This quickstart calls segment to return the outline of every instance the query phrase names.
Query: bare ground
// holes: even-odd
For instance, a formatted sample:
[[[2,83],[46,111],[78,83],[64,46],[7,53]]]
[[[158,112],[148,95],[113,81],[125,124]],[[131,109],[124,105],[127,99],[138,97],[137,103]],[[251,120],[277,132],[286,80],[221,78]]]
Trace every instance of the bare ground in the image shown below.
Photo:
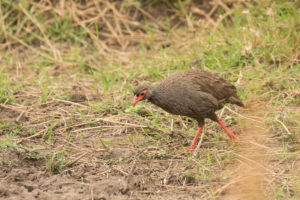
[[[142,128],[142,120],[148,120],[141,111],[142,116],[133,118],[129,115],[122,115],[102,112],[101,114],[90,110],[84,102],[86,98],[78,93],[70,101],[64,100],[50,100],[46,103],[27,107],[19,107],[15,105],[1,105],[0,109],[1,121],[9,122],[9,126],[2,128],[3,133],[14,130],[12,127],[18,127],[21,123],[23,128],[18,138],[12,140],[16,142],[8,151],[1,151],[0,180],[0,198],[5,199],[104,199],[234,199],[274,199],[268,193],[270,182],[277,172],[273,171],[273,166],[278,163],[273,154],[277,147],[272,138],[273,134],[262,125],[263,106],[250,102],[244,110],[240,109],[237,117],[241,119],[237,125],[231,124],[231,128],[236,128],[241,140],[238,144],[230,143],[227,137],[218,141],[212,141],[204,140],[201,147],[193,157],[180,152],[183,145],[188,145],[194,135],[185,136],[181,133],[152,129]],[[219,127],[215,129],[211,127],[206,130],[207,137],[212,137],[214,131],[218,134],[224,134]],[[70,115],[79,107],[83,109],[84,119],[78,114]],[[208,153],[215,160],[216,164],[206,163]],[[53,138],[49,139],[49,125]],[[224,115],[236,115],[235,111]],[[176,118],[174,124],[181,124]],[[34,96],[31,101],[36,101]],[[94,101],[100,100],[95,97]],[[93,119],[93,123],[88,122]],[[232,155],[234,159],[228,157]]]
[[[20,132],[20,138],[13,138],[6,151],[1,150],[0,181],[0,197],[6,199],[175,199],[194,199],[199,197],[199,191],[206,191],[202,196],[209,195],[208,191],[210,186],[216,187],[218,183],[209,186],[207,180],[200,181],[192,177],[194,173],[185,175],[188,170],[195,168],[196,162],[187,162],[186,155],[181,153],[182,139],[182,134],[170,134],[171,140],[166,140],[162,137],[159,141],[152,138],[163,133],[146,132],[129,116],[124,115],[125,121],[118,115],[112,115],[99,117],[99,113],[93,113],[88,108],[85,112],[85,120],[92,119],[97,122],[92,125],[88,122],[83,122],[82,118],[75,114],[70,120],[70,115],[77,106],[85,108],[87,107],[84,103],[71,101],[58,101],[54,100],[43,104],[25,107],[19,107],[15,105],[1,105],[0,110],[1,120],[9,124],[2,128],[2,134],[12,131],[21,124],[23,128]],[[49,130],[49,121],[55,121]],[[51,141],[49,137],[50,131],[52,135]],[[157,148],[157,144],[161,144],[161,148]]]

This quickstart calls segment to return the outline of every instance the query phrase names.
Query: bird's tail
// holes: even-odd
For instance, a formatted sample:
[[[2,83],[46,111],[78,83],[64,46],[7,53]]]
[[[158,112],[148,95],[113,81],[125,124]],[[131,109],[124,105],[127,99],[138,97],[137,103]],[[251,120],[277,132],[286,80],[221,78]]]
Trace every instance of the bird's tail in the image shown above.
[[[235,96],[231,96],[229,99],[229,102],[233,104],[235,104],[241,107],[245,107],[244,103],[242,101],[239,97]]]

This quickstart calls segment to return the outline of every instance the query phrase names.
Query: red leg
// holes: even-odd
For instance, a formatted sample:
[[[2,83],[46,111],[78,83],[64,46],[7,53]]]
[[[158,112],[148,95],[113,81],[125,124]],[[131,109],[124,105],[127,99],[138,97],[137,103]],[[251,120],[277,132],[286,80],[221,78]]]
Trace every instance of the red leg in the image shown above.
[[[239,139],[235,134],[234,136],[234,132],[228,129],[223,123],[219,117],[217,117],[218,122],[223,129],[224,129],[227,134],[231,139],[232,140],[239,140]]]
[[[182,152],[189,151],[193,151],[196,147],[197,142],[200,135],[204,127],[204,125],[201,127],[199,127],[197,132],[193,140],[191,145],[190,146],[190,147],[185,150],[184,148],[182,151]]]

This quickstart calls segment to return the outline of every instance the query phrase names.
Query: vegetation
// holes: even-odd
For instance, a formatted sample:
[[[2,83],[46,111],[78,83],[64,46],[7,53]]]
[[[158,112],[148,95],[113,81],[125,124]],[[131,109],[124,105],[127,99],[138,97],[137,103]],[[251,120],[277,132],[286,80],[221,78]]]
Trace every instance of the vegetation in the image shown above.
[[[132,90],[137,84],[147,82],[158,82],[172,73],[192,68],[198,68],[216,72],[235,83],[239,91],[239,95],[248,105],[245,111],[229,105],[220,112],[226,123],[235,128],[242,138],[247,132],[245,127],[261,128],[266,136],[251,140],[266,149],[264,167],[272,171],[265,175],[263,194],[270,199],[300,199],[300,193],[300,65],[300,4],[296,1],[247,1],[243,2],[211,4],[208,11],[201,14],[196,8],[202,8],[202,4],[191,1],[131,1],[86,3],[78,1],[14,1],[2,0],[0,15],[1,22],[0,35],[0,146],[2,157],[0,167],[4,169],[26,167],[28,162],[33,162],[38,170],[62,174],[69,170],[79,174],[82,166],[89,172],[104,179],[111,176],[138,177],[147,173],[139,187],[147,187],[152,199],[173,194],[188,194],[190,198],[211,199],[221,197],[235,179],[230,168],[246,162],[238,143],[227,142],[227,137],[215,123],[208,122],[202,144],[194,153],[181,153],[181,149],[188,145],[196,130],[197,123],[193,120],[171,115],[154,106],[144,102],[132,108]],[[132,189],[134,197],[138,199],[148,195],[141,189]],[[84,174],[69,178],[74,181],[83,181]],[[215,4],[216,10],[212,15],[208,14]],[[164,8],[160,14],[157,8]]]

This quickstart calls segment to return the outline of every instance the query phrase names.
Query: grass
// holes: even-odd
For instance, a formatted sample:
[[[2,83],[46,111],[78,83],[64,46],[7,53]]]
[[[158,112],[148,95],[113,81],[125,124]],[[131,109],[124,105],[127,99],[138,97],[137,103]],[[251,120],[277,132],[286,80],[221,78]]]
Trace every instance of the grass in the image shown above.
[[[64,168],[67,163],[65,157],[67,157],[67,155],[64,151],[61,151],[53,153],[47,155],[46,166],[47,164],[47,170],[52,173],[59,173]]]
[[[206,70],[216,72],[235,83],[241,78],[238,87],[240,97],[247,102],[261,102],[266,108],[263,118],[263,125],[269,129],[274,136],[279,155],[274,157],[279,169],[290,169],[285,177],[277,175],[269,192],[276,199],[296,199],[300,197],[298,170],[290,163],[298,163],[300,150],[299,119],[300,92],[299,33],[299,7],[295,1],[266,1],[251,3],[247,2],[247,6],[236,4],[232,10],[231,19],[222,21],[216,29],[210,28],[204,30],[196,27],[196,35],[179,27],[174,31],[178,38],[168,47],[161,47],[153,24],[149,22],[145,25],[146,33],[150,39],[151,48],[147,48],[148,43],[141,39],[141,48],[135,53],[123,55],[113,51],[105,57],[99,49],[101,39],[96,24],[90,24],[89,28],[94,27],[97,31],[91,32],[68,17],[68,11],[62,17],[52,10],[49,14],[53,20],[46,19],[37,8],[31,9],[25,1],[14,4],[4,0],[1,16],[2,20],[9,9],[12,13],[4,19],[5,30],[0,31],[0,41],[7,41],[9,47],[18,46],[17,51],[12,48],[0,52],[1,64],[4,68],[0,70],[0,107],[14,114],[5,116],[0,121],[7,122],[20,116],[21,124],[9,133],[1,126],[0,149],[13,151],[17,140],[21,138],[16,131],[22,132],[29,127],[36,133],[44,129],[43,140],[36,138],[32,140],[46,147],[46,154],[39,150],[29,151],[25,156],[36,159],[44,159],[48,171],[55,173],[62,171],[73,154],[77,156],[87,149],[108,151],[117,147],[128,146],[138,153],[129,158],[138,162],[145,160],[141,153],[149,160],[164,160],[181,159],[186,166],[184,170],[179,170],[178,179],[179,185],[196,184],[204,180],[211,184],[215,181],[224,182],[228,180],[222,169],[234,162],[235,157],[231,152],[235,148],[234,144],[224,144],[226,137],[214,123],[208,122],[206,129],[206,136],[200,153],[179,156],[177,150],[188,144],[197,127],[195,120],[189,121],[182,117],[170,115],[155,107],[144,102],[132,108],[132,89],[139,83],[150,83],[159,81],[175,72],[200,67]],[[195,22],[180,0],[177,4],[179,11],[190,24]],[[232,113],[225,111],[225,122],[229,124],[242,123],[238,116],[229,117]],[[104,126],[99,131],[99,138],[94,142],[96,132],[82,131],[76,132],[76,129],[92,128],[98,126]],[[170,132],[172,122],[174,131],[187,136],[184,140],[178,136],[164,135]],[[88,100],[76,102],[71,99],[74,94],[82,94]],[[95,153],[95,160],[89,160],[87,156],[82,162],[105,162],[109,160],[98,158]],[[157,130],[138,128],[134,129],[127,123],[153,128]],[[130,161],[116,159],[116,167]],[[22,120],[26,113],[21,115],[22,111],[29,112],[29,121]],[[213,187],[210,195],[216,195],[217,187]],[[67,100],[64,104],[56,100]],[[191,64],[197,59],[198,65]],[[89,147],[84,146],[85,141]]]
[[[3,103],[11,103],[13,100],[13,96],[11,94],[11,88],[10,83],[5,76],[5,74],[3,70],[1,70],[0,73],[0,83],[1,87],[0,92],[0,102]]]

